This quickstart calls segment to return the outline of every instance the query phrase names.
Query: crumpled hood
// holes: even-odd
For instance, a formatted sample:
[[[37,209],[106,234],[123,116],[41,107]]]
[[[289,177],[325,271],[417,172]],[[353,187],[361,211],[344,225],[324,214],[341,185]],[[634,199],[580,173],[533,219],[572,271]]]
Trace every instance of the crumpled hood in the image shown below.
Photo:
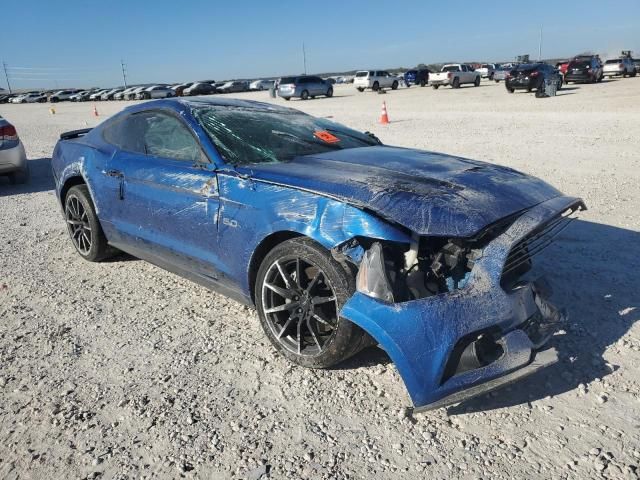
[[[255,179],[303,189],[336,198],[354,205],[374,211],[384,218],[401,225],[420,235],[463,237],[472,236],[493,222],[560,195],[559,191],[542,181],[509,168],[439,153],[394,147],[376,146],[372,147],[338,150],[319,154],[298,157],[289,162],[238,167],[238,171]]]

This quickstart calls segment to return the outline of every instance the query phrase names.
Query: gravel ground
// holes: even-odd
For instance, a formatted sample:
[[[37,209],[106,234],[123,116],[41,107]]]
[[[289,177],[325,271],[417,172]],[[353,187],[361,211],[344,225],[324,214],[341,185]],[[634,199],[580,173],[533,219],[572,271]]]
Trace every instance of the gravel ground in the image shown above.
[[[263,334],[254,311],[139,260],[123,256],[102,265],[84,262],[71,248],[52,189],[49,160],[59,132],[93,125],[127,105],[123,102],[98,103],[99,119],[92,115],[93,104],[57,104],[54,116],[47,105],[0,105],[0,113],[16,125],[26,147],[35,177],[27,186],[12,186],[0,179],[0,478],[274,478],[312,479],[519,478],[638,478],[640,471],[640,328],[636,322],[640,317],[640,77],[565,88],[556,98],[538,99],[527,93],[506,94],[503,84],[438,90],[412,87],[379,95],[339,85],[334,98],[287,102],[289,106],[376,133],[385,143],[447,152],[506,165],[543,178],[570,195],[582,196],[589,207],[548,252],[542,264],[555,279],[556,303],[566,306],[570,319],[553,341],[562,359],[557,365],[508,387],[457,406],[413,416],[405,407],[411,404],[396,369],[383,352],[372,347],[332,371],[316,371],[295,367],[276,354]],[[377,124],[382,100],[386,100],[392,124]],[[263,92],[236,96],[273,101]]]

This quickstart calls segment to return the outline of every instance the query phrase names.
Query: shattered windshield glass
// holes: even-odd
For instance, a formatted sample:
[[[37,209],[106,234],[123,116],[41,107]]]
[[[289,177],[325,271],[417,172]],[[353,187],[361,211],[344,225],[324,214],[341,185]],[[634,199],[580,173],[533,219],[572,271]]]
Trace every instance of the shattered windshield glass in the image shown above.
[[[322,153],[332,150],[365,147],[381,144],[376,138],[348,128],[336,123],[297,112],[279,112],[238,107],[223,106],[195,107],[194,114],[225,161],[230,164],[237,165],[260,163],[286,162],[298,156]]]

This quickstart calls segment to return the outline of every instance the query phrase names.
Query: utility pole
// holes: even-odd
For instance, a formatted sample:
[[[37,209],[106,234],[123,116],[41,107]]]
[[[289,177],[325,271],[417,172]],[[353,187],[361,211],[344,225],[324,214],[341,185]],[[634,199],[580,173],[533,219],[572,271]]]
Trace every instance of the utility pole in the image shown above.
[[[543,25],[540,26],[539,43],[539,48],[538,61],[541,61],[542,43],[543,29]]]
[[[121,66],[123,78],[124,83],[124,87],[127,88],[126,72],[125,68],[125,64],[121,58]]]
[[[306,54],[304,41],[303,40],[302,47],[303,59],[304,71],[305,76],[307,73],[307,69]]]
[[[10,84],[8,75],[7,71],[7,67],[6,62],[3,62],[3,67],[5,75],[6,82],[8,87],[9,93],[10,95],[12,92],[11,86]]]

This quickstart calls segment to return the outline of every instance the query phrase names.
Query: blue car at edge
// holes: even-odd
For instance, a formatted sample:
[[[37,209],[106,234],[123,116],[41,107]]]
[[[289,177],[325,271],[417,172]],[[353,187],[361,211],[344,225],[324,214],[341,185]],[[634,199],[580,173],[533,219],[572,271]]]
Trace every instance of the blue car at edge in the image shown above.
[[[64,133],[54,149],[52,165],[57,195],[75,251],[88,261],[99,261],[124,251],[256,308],[265,333],[275,348],[296,365],[313,368],[329,368],[370,345],[379,345],[395,363],[417,411],[453,404],[521,378],[557,361],[557,352],[547,342],[563,319],[563,312],[549,302],[549,285],[536,275],[533,260],[585,206],[580,198],[566,196],[545,182],[512,169],[444,154],[383,145],[378,138],[295,110],[259,102],[191,97],[153,101],[127,108],[96,127]]]

